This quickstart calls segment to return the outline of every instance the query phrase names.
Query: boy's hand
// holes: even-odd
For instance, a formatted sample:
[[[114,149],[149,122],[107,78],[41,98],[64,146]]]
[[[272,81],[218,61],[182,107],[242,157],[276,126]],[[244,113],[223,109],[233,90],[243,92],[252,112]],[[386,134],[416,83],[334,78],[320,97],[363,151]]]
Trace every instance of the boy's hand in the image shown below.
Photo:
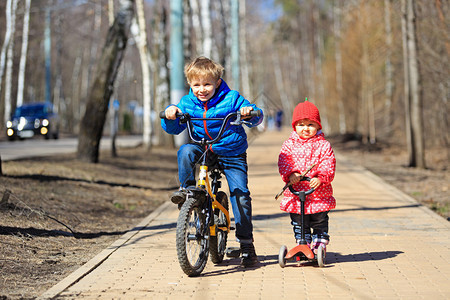
[[[240,110],[241,117],[244,117],[249,116],[250,113],[253,109],[253,107],[242,107]],[[247,117],[248,118],[243,118],[245,119],[249,118]]]
[[[321,185],[321,181],[320,179],[315,177],[316,178],[311,178],[310,183],[310,187],[316,189]]]
[[[176,114],[178,113],[182,113],[182,112],[177,106],[171,105],[173,106],[169,106],[165,111],[165,113],[166,119],[173,120],[175,120],[177,118]]]

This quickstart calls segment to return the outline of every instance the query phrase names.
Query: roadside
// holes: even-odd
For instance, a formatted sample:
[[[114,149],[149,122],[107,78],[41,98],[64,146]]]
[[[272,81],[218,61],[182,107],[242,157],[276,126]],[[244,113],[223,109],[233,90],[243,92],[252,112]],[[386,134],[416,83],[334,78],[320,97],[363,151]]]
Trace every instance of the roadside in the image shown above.
[[[357,141],[351,141],[342,142],[342,138],[331,138],[330,140],[335,150],[342,153],[354,162],[354,164],[363,166],[380,177],[384,180],[418,201],[446,219],[450,221],[450,199],[449,195],[450,175],[450,167],[446,149],[433,148],[426,151],[426,159],[427,169],[423,170],[414,168],[406,167],[407,159],[407,154],[406,150],[399,146],[379,143],[376,146],[364,145]]]
[[[109,151],[102,151],[99,164],[90,164],[77,161],[74,154],[66,154],[54,156],[3,162],[3,177],[0,177],[0,200],[6,189],[12,191],[7,204],[0,205],[0,211],[0,299],[30,299],[37,296],[79,267],[105,248],[138,223],[168,198],[168,192],[177,187],[175,150],[161,149],[153,149],[150,153],[138,146],[138,148],[118,149],[119,158],[112,158]]]

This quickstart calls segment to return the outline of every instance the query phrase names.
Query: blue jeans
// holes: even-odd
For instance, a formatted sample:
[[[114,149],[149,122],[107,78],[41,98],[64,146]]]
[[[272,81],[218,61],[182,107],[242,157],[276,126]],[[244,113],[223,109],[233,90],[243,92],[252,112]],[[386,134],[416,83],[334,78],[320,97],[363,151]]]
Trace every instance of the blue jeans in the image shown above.
[[[253,242],[252,210],[250,192],[248,189],[248,177],[247,173],[248,169],[246,153],[238,156],[219,156],[211,152],[207,152],[208,160],[217,160],[219,166],[224,173],[230,190],[230,200],[235,221],[236,229],[236,237],[238,242],[243,243],[249,243]],[[195,186],[195,165],[200,159],[204,151],[201,146],[194,144],[183,144],[178,151],[178,169],[181,188],[185,188],[189,186]]]

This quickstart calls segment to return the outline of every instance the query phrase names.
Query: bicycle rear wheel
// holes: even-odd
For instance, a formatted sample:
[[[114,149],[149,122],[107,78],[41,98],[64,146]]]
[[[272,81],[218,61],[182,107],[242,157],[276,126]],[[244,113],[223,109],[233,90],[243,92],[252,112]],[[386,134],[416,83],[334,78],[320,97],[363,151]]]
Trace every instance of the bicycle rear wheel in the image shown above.
[[[216,235],[210,237],[210,251],[211,259],[214,264],[218,264],[222,262],[225,254],[226,249],[228,232],[220,229],[217,227],[228,227],[228,222],[226,217],[224,213],[219,209],[215,209],[214,213],[214,217],[216,229]],[[224,192],[220,191],[217,193],[216,200],[227,210],[229,210],[229,204],[227,195]]]
[[[177,254],[180,266],[185,274],[189,276],[198,276],[203,270],[205,268],[208,257],[209,239],[208,241],[209,229],[206,224],[206,217],[201,206],[201,202],[197,199],[193,198],[188,198],[181,208],[177,222],[176,241]]]

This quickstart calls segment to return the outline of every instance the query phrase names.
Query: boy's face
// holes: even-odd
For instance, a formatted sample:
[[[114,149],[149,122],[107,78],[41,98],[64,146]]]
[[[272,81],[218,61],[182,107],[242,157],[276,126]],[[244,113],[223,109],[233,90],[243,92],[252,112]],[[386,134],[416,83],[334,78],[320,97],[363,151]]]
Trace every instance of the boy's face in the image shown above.
[[[193,93],[200,101],[205,102],[212,98],[215,94],[216,90],[220,85],[221,81],[221,79],[216,80],[211,77],[197,77],[199,78],[192,79],[190,83],[189,84],[193,92]]]
[[[298,135],[303,139],[308,139],[316,135],[316,134],[320,128],[319,124],[317,122],[307,119],[303,119],[298,121],[295,123],[295,129]]]

